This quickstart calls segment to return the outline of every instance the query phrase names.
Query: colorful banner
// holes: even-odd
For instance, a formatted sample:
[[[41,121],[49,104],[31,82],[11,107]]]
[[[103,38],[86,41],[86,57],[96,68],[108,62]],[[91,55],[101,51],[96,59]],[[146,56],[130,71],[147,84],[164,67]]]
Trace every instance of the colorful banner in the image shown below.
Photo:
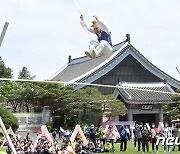
[[[78,132],[80,136],[82,139],[84,144],[87,145],[88,143],[88,142],[80,126],[81,125],[76,125],[76,126],[70,138],[70,141],[73,142]]]
[[[34,146],[34,150],[37,146],[38,140],[41,138],[42,134],[38,134],[38,135],[35,141]]]
[[[41,128],[42,135],[46,135],[44,136],[48,139],[46,140],[50,142],[53,144],[53,140],[46,126],[47,125],[42,125]]]

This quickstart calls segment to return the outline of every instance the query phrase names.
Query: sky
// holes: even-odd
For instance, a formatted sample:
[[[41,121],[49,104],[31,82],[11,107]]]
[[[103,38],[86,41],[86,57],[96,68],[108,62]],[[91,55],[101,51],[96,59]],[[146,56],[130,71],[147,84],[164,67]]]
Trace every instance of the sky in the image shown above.
[[[41,80],[46,80],[63,67],[68,61],[68,56],[71,55],[73,59],[83,56],[88,47],[90,40],[97,40],[96,36],[84,30],[80,25],[79,13],[74,0],[0,0],[0,34],[2,30],[5,22],[10,22],[0,50],[0,55],[7,66],[12,69],[14,78],[17,78],[19,72],[24,66],[28,68],[32,76],[36,74],[36,79]],[[180,8],[180,0],[76,0],[88,24],[91,23],[93,15],[97,15],[108,27],[111,31],[113,44],[120,43],[126,39],[126,34],[130,34],[131,38],[131,44],[152,63],[163,71],[180,81],[180,75],[176,69],[177,66],[180,71]]]

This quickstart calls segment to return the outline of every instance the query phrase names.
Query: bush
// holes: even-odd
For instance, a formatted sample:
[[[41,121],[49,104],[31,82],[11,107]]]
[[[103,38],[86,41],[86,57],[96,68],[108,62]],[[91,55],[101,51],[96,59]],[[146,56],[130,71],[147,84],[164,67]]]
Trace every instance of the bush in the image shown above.
[[[17,130],[19,126],[18,119],[13,115],[11,111],[7,109],[2,109],[4,108],[0,107],[0,115],[4,124],[7,130],[8,128],[9,130],[10,125],[12,127],[13,131],[16,131]]]
[[[86,122],[80,121],[79,125],[81,126],[79,127],[85,128],[83,127],[88,127],[89,126]]]
[[[53,128],[52,124],[46,124],[46,126],[49,132],[52,132],[53,130]]]

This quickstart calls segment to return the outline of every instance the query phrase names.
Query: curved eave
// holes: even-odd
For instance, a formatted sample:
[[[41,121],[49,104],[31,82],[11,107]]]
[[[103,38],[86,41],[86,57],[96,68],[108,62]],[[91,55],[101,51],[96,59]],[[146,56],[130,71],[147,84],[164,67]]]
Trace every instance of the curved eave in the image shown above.
[[[168,104],[177,103],[175,101],[169,100],[158,101],[152,100],[146,101],[148,100],[142,101],[144,100],[141,101],[128,99],[122,95],[120,91],[118,90],[120,89],[115,89],[113,94],[116,100],[117,99],[119,95],[123,100],[125,102],[128,104]]]
[[[135,104],[139,105],[150,104],[148,105],[153,104],[153,105],[156,104],[163,104],[161,105],[166,104],[172,104],[177,102],[171,101],[162,102],[150,101],[146,102],[146,101],[141,102],[131,101],[123,100],[128,104]]]
[[[170,92],[174,93],[174,91],[166,82],[166,84],[162,82],[152,83],[137,83],[125,82],[121,82],[117,85],[124,87],[134,88],[138,88],[146,90],[150,96],[147,97],[145,93],[144,94],[140,91],[136,89],[128,89],[131,91],[127,91],[127,90],[123,88],[124,89],[117,88],[115,89],[113,94],[116,100],[118,97],[122,98],[124,102],[125,102],[128,104],[168,104],[177,103],[169,98],[174,94],[167,94],[165,93],[159,94],[159,92],[155,95],[154,94],[156,88],[158,92],[159,91],[165,92]],[[162,99],[161,100],[158,98],[162,97]],[[165,90],[160,90],[160,89],[164,89]],[[148,92],[148,90],[152,90],[150,91]],[[158,87],[159,89],[159,90],[157,89]],[[140,96],[141,94],[142,96],[142,97]]]

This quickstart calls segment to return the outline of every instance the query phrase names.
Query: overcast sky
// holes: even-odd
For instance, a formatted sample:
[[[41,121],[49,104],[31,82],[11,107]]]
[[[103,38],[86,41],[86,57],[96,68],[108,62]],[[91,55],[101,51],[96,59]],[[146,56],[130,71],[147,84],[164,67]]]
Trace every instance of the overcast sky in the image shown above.
[[[74,0],[0,0],[0,32],[2,31],[5,21],[9,22],[9,26],[2,45],[0,49],[0,55],[3,59],[6,65],[12,68],[15,79],[23,65],[28,68],[32,75],[36,75],[36,79],[42,80],[47,79],[51,76],[67,63],[69,54],[73,59],[84,55],[84,51],[88,49],[88,45],[91,39],[96,39],[96,36],[82,29],[79,23],[79,14],[76,6]],[[171,76],[179,80],[180,80],[180,76],[177,71],[176,67],[180,68],[180,0],[78,0],[80,8],[84,15],[86,20],[90,24],[93,15],[98,15],[99,19],[105,22],[111,31],[113,44],[116,44],[124,40],[127,33],[130,33],[132,45],[137,49],[151,62],[159,68]]]

